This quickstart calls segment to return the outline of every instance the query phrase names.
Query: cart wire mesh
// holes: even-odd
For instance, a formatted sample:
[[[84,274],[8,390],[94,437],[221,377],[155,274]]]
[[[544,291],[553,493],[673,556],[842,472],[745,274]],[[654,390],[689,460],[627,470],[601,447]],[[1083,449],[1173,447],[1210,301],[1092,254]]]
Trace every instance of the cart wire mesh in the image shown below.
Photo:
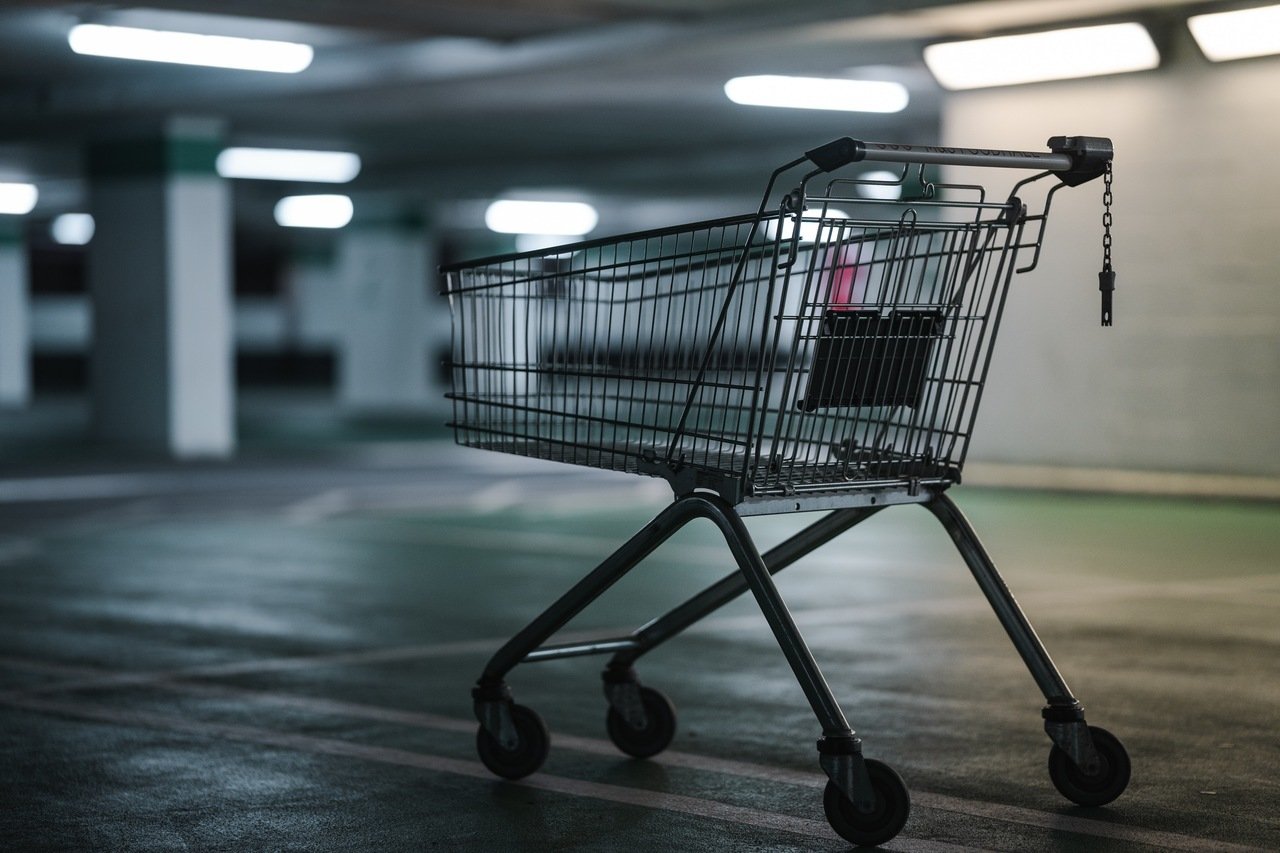
[[[920,199],[869,201],[852,193],[857,181],[832,181],[818,198],[791,195],[772,211],[708,221],[457,265],[444,270],[453,319],[452,372],[453,428],[461,445],[593,467],[667,477],[678,492],[709,487],[735,503],[760,497],[957,481],[963,464],[1008,286],[1021,250],[1038,250],[1052,192],[1044,198],[1042,212],[1030,215],[1017,196],[990,203],[982,187],[925,183]]]

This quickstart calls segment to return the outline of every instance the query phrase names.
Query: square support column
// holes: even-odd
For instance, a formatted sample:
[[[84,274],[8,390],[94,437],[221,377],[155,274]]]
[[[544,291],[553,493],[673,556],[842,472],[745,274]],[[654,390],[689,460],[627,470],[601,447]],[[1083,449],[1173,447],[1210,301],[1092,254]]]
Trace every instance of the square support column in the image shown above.
[[[0,214],[0,407],[23,407],[29,403],[31,393],[29,272],[20,218]]]
[[[342,319],[339,335],[338,396],[341,406],[353,412],[384,414],[425,412],[432,406],[436,390],[429,369],[427,333],[428,288],[435,288],[435,267],[424,224],[413,217],[385,221],[356,221],[343,232],[338,243],[337,274],[341,291]]]
[[[231,215],[229,189],[213,168],[221,144],[216,128],[207,122],[174,121],[156,138],[103,142],[90,148],[91,206],[97,228],[90,249],[89,279],[93,313],[91,378],[94,425],[101,439],[162,450],[180,458],[229,456],[235,449]]]
[[[298,349],[308,353],[323,352],[335,353],[343,324],[342,306],[333,253],[317,251],[305,252],[298,250],[290,259],[283,273],[284,296],[290,343]]]

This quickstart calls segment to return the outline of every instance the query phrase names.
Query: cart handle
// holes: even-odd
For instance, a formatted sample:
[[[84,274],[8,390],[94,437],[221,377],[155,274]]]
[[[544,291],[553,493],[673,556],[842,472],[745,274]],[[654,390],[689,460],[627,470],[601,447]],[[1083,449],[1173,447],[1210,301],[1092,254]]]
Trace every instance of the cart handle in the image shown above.
[[[1047,141],[1051,153],[911,145],[862,141],[844,137],[806,152],[805,156],[822,171],[829,172],[853,162],[865,161],[970,166],[1043,169],[1057,173],[1064,184],[1075,186],[1102,175],[1114,152],[1110,138],[1081,136],[1056,136]]]

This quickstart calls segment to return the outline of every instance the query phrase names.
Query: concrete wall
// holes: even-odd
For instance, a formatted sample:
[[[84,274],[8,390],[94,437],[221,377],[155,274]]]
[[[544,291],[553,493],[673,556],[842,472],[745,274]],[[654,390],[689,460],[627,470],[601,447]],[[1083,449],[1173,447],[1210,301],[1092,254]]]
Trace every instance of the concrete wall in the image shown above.
[[[1280,63],[1273,59],[1213,65],[1186,57],[1168,70],[1113,78],[957,94],[948,100],[944,117],[944,144],[1042,150],[1048,136],[1062,134],[1107,135],[1116,141],[1115,208],[1116,326],[1099,328],[1097,277],[1101,253],[1101,181],[1057,194],[1039,270],[1015,279],[969,459],[978,461],[1280,476],[1280,172],[1270,160],[1280,137]]]

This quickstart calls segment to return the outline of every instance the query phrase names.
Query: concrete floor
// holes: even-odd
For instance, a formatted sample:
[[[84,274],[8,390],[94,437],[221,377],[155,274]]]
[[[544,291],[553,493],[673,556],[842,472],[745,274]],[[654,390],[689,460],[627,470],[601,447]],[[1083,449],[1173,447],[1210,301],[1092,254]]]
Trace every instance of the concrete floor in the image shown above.
[[[181,467],[145,458],[105,461],[92,451],[32,453],[38,442],[9,442],[0,482],[0,850],[837,850],[846,847],[826,826],[813,743],[819,730],[752,602],[741,600],[640,662],[642,678],[675,700],[681,726],[671,750],[651,762],[624,759],[605,738],[598,659],[579,659],[520,667],[511,678],[518,700],[540,711],[552,729],[552,753],[542,772],[520,783],[495,781],[475,759],[469,688],[490,652],[668,501],[663,483],[457,449],[443,440],[397,442],[393,431],[339,441],[319,428],[308,442],[253,428],[242,460]],[[1073,808],[1049,784],[1038,693],[939,525],[919,508],[891,508],[779,576],[779,585],[869,754],[893,765],[913,791],[913,816],[890,850],[1280,850],[1280,506],[958,489],[953,494],[975,524],[1093,722],[1123,738],[1135,765],[1130,789],[1110,808]],[[727,571],[729,557],[710,525],[686,529],[570,627],[575,632],[609,632],[639,624]],[[762,549],[812,518],[792,515],[750,521]],[[0,433],[30,436],[31,417],[5,416]]]

